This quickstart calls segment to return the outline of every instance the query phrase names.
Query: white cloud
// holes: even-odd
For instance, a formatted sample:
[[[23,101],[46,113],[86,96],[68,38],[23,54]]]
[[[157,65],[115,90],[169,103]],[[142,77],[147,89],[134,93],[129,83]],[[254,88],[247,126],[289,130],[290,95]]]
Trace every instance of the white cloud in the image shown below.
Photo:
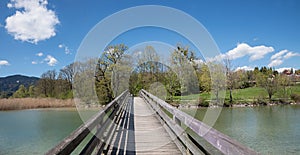
[[[16,40],[26,41],[32,43],[37,43],[40,41],[48,39],[56,35],[55,28],[56,25],[59,24],[59,20],[54,11],[47,9],[48,0],[11,0],[7,5],[8,8],[12,8],[16,9],[15,14],[6,18],[6,23],[5,27],[9,34],[13,35]]]
[[[287,59],[288,59],[295,56],[300,56],[300,54],[298,53],[289,52],[282,58]]]
[[[243,66],[241,67],[237,67],[235,70],[235,71],[242,70],[248,71],[253,70],[255,69],[249,66]]]
[[[299,56],[300,56],[300,54],[299,53],[291,52],[287,50],[283,50],[279,52],[273,55],[272,54],[271,61],[268,65],[268,67],[273,67],[278,66],[284,63],[284,61],[292,57]]]
[[[274,51],[274,48],[272,47],[268,47],[264,45],[256,46],[254,46],[252,47],[245,43],[240,43],[233,49],[228,51],[227,53],[217,56],[217,59],[228,59],[233,60],[246,56],[250,56],[249,60],[251,61],[258,60],[264,58],[265,55]]]
[[[32,65],[33,63],[34,65],[39,63],[36,61],[32,61]]]
[[[69,48],[65,45],[63,44],[59,44],[58,46],[59,48],[63,48],[65,52],[65,54],[71,54],[71,52]]]
[[[14,6],[10,3],[8,3],[7,6],[8,8],[12,8]]]
[[[6,60],[0,60],[0,66],[6,66],[10,65],[8,61]]]
[[[43,60],[46,61],[49,66],[54,66],[58,63],[57,59],[50,55],[46,55],[48,56]]]
[[[272,54],[271,60],[282,58],[282,56],[288,52],[288,50],[283,50],[279,52],[273,55]]]
[[[43,53],[41,52],[37,53],[36,55],[40,57],[43,56]]]
[[[272,60],[268,65],[268,67],[273,67],[281,65],[284,61],[281,59],[274,59],[276,60]]]

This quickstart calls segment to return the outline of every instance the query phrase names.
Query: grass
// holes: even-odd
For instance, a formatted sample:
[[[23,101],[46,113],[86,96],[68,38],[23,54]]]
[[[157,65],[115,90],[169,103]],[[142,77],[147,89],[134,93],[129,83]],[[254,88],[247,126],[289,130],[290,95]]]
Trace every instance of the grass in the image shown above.
[[[70,99],[65,100],[48,98],[12,98],[8,99],[0,99],[0,110],[15,110],[28,109],[47,108],[54,108],[71,107],[75,107],[75,105],[74,100]]]
[[[233,90],[232,94],[233,100],[236,103],[240,103],[251,102],[259,100],[268,100],[268,94],[265,89],[264,89],[260,87],[251,87],[249,88],[241,89],[237,89]],[[174,97],[174,101],[180,101],[183,103],[187,102],[196,101],[200,98],[205,101],[210,100],[211,96],[209,92],[205,92],[198,94],[194,94],[183,96],[176,96]],[[300,96],[300,85],[296,85],[294,86],[290,86],[289,91],[288,89],[289,94],[299,94]],[[278,92],[273,95],[272,99],[278,100],[280,97],[280,93]],[[227,101],[228,103],[229,99],[229,92],[227,89],[225,97],[225,102]],[[213,94],[212,97],[214,97]],[[290,97],[290,96],[291,95],[287,96]]]

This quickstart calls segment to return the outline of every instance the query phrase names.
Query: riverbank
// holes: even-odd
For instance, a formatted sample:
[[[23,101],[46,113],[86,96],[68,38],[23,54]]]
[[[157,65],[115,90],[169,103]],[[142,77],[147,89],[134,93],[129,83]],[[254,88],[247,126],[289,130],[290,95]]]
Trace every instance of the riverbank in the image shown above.
[[[13,98],[9,99],[0,99],[0,109],[1,111],[8,110],[14,110],[31,109],[50,108],[72,108],[76,107],[73,99],[65,99],[67,100],[48,98]]]
[[[220,107],[229,107],[233,108],[238,107],[251,107],[264,106],[268,106],[285,105],[300,105],[300,102],[287,102],[283,103],[277,102],[267,103],[263,102],[265,103],[251,103],[253,104],[245,103],[241,103],[229,105],[225,104],[221,105],[223,106],[214,105],[204,106],[193,104],[187,104],[189,103],[183,104],[179,104],[175,107],[182,108],[204,108],[211,107],[209,108]]]

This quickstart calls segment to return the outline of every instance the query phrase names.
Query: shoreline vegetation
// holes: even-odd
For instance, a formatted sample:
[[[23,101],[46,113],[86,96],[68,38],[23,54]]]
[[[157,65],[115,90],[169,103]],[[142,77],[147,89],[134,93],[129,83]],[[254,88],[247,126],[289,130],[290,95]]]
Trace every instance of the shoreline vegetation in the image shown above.
[[[104,51],[110,52],[103,52],[99,58],[92,58],[85,61],[71,63],[58,71],[54,70],[45,71],[34,85],[25,85],[21,84],[17,90],[13,91],[4,91],[0,92],[0,98],[10,98],[0,100],[0,110],[27,109],[57,107],[75,107],[74,97],[80,99],[80,108],[86,108],[101,107],[108,104],[117,96],[127,89],[136,97],[141,89],[143,89],[177,107],[182,106],[215,107],[223,106],[228,107],[237,107],[263,105],[286,104],[294,104],[300,102],[300,69],[286,69],[280,73],[274,68],[263,66],[261,68],[256,67],[252,70],[236,70],[232,67],[230,58],[224,59],[225,62],[211,61],[205,62],[186,46],[178,44],[171,54],[167,64],[161,63],[162,58],[152,46],[146,46],[137,61],[131,58],[133,57],[125,52],[128,48],[125,44],[109,45]],[[99,105],[94,103],[96,99]],[[225,105],[221,105],[223,99]]]
[[[74,99],[66,99],[44,98],[9,98],[7,99],[0,99],[0,111],[20,110],[33,109],[57,109],[76,108],[75,102]],[[226,100],[224,100],[224,104],[220,106],[221,105],[209,105],[209,101],[205,101],[206,103],[207,104],[199,103],[199,99],[198,101],[194,100],[182,100],[180,104],[178,100],[176,102],[168,103],[175,107],[180,108],[209,108],[226,107],[230,108],[247,107],[269,106],[282,105],[300,105],[300,101],[298,97],[296,101],[290,100],[286,101],[278,100],[274,100],[270,102],[266,101],[264,101],[240,102],[229,105],[228,104]],[[104,105],[86,104],[81,104],[83,105],[79,108],[88,109],[103,108]]]
[[[233,104],[229,106],[225,103],[221,106],[215,105],[204,106],[195,104],[176,104],[178,105],[172,104],[172,105],[177,107],[178,108],[214,108],[221,107],[234,108],[251,107],[268,106],[285,105],[300,105],[300,102],[284,102],[284,103],[277,101],[269,103],[243,103]]]
[[[75,100],[77,99],[66,99],[46,98],[9,98],[7,99],[0,99],[0,111],[20,110],[33,109],[58,109],[62,109],[77,108],[91,110],[98,110],[104,107],[106,105],[102,105],[93,103],[89,104],[85,104],[79,101],[79,100],[76,102]],[[77,105],[74,103],[80,103],[81,104]]]
[[[8,99],[0,99],[0,111],[17,110],[32,109],[51,108],[76,108],[75,103],[73,99],[69,99],[61,100],[63,99],[45,98],[10,98]]]

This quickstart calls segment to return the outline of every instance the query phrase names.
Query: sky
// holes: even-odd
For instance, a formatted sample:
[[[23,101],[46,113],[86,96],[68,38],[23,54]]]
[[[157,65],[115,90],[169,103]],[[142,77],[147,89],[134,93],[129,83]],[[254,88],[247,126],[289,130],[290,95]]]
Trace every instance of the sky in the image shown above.
[[[65,66],[74,62],[77,52],[86,35],[92,30],[95,25],[116,12],[132,7],[144,5],[159,5],[174,8],[184,12],[194,18],[204,26],[216,43],[221,53],[218,57],[231,59],[234,68],[252,69],[257,66],[259,67],[264,66],[272,67],[276,69],[289,68],[293,68],[300,69],[300,1],[296,0],[274,0],[270,1],[264,0],[230,0],[222,1],[210,0],[206,1],[198,0],[192,0],[188,1],[184,0],[154,0],[150,1],[132,0],[123,1],[111,0],[107,1],[101,0],[88,0],[84,1],[74,0],[0,0],[0,77],[18,74],[38,77],[48,70],[54,69],[58,71]],[[191,50],[198,51],[198,49],[186,38],[173,31],[155,27],[142,27],[125,32],[114,39],[111,44],[125,43],[128,47],[133,47],[138,44],[149,41],[156,41],[165,43],[174,46],[179,43],[185,46],[189,46]],[[122,24],[122,22],[131,22],[135,20],[134,14],[131,20],[127,21],[117,22],[114,24]],[[181,19],[177,22],[184,26],[186,21]],[[111,27],[102,31],[105,32],[113,31]],[[170,18],[177,18],[171,15]]]

